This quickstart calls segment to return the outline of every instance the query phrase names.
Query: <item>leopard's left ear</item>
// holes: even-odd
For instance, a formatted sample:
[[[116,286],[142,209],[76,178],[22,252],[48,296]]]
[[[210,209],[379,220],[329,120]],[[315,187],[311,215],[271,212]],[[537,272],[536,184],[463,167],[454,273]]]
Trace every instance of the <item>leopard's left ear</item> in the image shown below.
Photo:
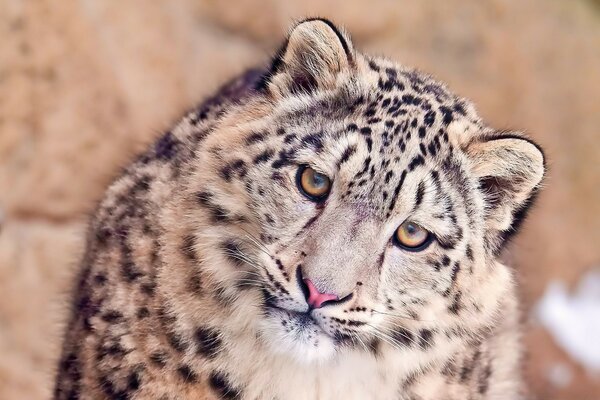
[[[497,240],[503,240],[518,228],[519,223],[523,218],[545,174],[545,163],[543,151],[536,143],[520,134],[516,133],[499,132],[494,134],[478,138],[467,144],[465,150],[472,163],[472,170],[479,180],[486,204],[486,223],[488,232],[492,231],[495,236],[499,236]]]
[[[283,96],[299,93],[310,93],[316,90],[333,87],[339,74],[350,69],[354,62],[354,50],[348,37],[330,21],[316,18],[304,20],[297,24],[291,31],[287,40],[274,59],[270,70],[263,80],[261,86],[276,96]]]

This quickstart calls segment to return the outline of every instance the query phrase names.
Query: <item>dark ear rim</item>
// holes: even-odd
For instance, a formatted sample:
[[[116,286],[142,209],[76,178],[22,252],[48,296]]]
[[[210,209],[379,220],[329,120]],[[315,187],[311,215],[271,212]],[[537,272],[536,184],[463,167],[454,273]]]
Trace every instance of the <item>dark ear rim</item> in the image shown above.
[[[546,154],[543,148],[537,143],[531,139],[527,137],[521,135],[515,134],[515,132],[511,130],[500,130],[495,132],[480,139],[480,141],[484,142],[497,140],[508,139],[513,139],[522,140],[527,142],[537,148],[537,149],[542,155],[544,171],[544,175],[546,175],[547,167],[547,159]]]
[[[540,182],[547,176],[548,171],[546,154],[541,146],[533,140],[517,132],[508,130],[499,130],[478,138],[470,142],[469,144],[484,143],[500,140],[521,140],[535,147],[541,155],[542,159],[542,174]],[[481,185],[486,180],[486,176],[481,176],[479,179]],[[537,187],[533,189],[530,197],[534,195],[539,188]]]
[[[338,38],[342,46],[347,57],[348,61],[351,65],[354,63],[354,58],[349,45],[344,36],[336,25],[330,20],[325,18],[317,17],[308,18],[299,22],[296,26],[306,22],[316,21],[320,21],[324,23],[329,26]]]
[[[280,71],[285,53],[289,42],[289,34],[282,45],[275,54],[267,71],[257,83],[256,88],[258,90],[265,90],[270,82],[272,77]],[[331,20],[321,17],[309,17],[311,18],[306,18],[296,23],[292,29],[292,31],[298,26],[304,23],[314,21],[320,21],[329,26],[336,35],[346,55],[350,65],[355,65],[354,56],[346,39],[339,29]]]

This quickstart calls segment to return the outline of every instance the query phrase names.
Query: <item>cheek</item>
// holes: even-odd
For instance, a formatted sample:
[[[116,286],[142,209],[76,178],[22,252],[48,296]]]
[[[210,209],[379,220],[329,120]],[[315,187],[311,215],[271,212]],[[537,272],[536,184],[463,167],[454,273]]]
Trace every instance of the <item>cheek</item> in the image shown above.
[[[284,231],[288,234],[297,234],[311,217],[312,218],[315,214],[315,210],[313,205],[293,198],[289,196],[286,198],[280,197],[279,200],[264,202],[262,206],[262,212],[265,213],[271,214],[276,222],[272,224],[275,229]]]
[[[299,201],[294,204],[293,208],[295,212],[301,215],[308,215],[313,212],[314,212],[314,205],[309,203],[305,201]]]
[[[274,229],[287,231],[287,233],[297,233],[307,221],[315,215],[315,205],[309,201],[303,200],[298,192],[293,188],[286,188],[275,190],[265,190],[263,196],[257,196],[253,199],[255,209],[260,210],[260,214],[266,215],[270,215],[274,221],[271,225]]]
[[[299,200],[295,201],[289,195],[288,198],[282,198],[278,201],[263,201],[259,214],[262,214],[262,232],[273,239],[269,242],[278,246],[291,246],[298,245],[304,236],[303,233],[307,224],[315,215],[315,210],[313,205]]]
[[[383,273],[384,276],[383,283],[388,291],[403,293],[407,294],[414,293],[423,293],[423,291],[433,291],[439,284],[439,274],[434,270],[433,266],[428,264],[425,257],[420,257],[400,251],[400,250],[393,249],[388,251]]]

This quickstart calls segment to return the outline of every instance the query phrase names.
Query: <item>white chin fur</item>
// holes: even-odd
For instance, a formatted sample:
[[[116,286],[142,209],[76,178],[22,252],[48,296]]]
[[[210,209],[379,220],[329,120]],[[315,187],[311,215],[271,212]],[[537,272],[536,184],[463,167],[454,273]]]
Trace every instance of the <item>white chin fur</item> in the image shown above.
[[[335,353],[335,345],[333,339],[328,335],[314,322],[303,323],[290,314],[282,310],[269,312],[268,316],[262,318],[259,325],[263,340],[270,349],[275,353],[288,356],[302,363],[308,364],[313,363],[320,363],[331,359]]]

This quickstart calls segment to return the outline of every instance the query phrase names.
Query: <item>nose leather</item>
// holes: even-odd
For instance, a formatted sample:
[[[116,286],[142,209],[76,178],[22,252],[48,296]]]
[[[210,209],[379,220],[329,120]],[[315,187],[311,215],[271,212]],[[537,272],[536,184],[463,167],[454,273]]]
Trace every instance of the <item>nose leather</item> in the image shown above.
[[[326,301],[337,300],[339,299],[337,295],[325,293],[321,293],[316,287],[310,280],[305,278],[303,280],[307,287],[308,288],[309,294],[307,301],[310,307],[315,308],[320,308]]]

